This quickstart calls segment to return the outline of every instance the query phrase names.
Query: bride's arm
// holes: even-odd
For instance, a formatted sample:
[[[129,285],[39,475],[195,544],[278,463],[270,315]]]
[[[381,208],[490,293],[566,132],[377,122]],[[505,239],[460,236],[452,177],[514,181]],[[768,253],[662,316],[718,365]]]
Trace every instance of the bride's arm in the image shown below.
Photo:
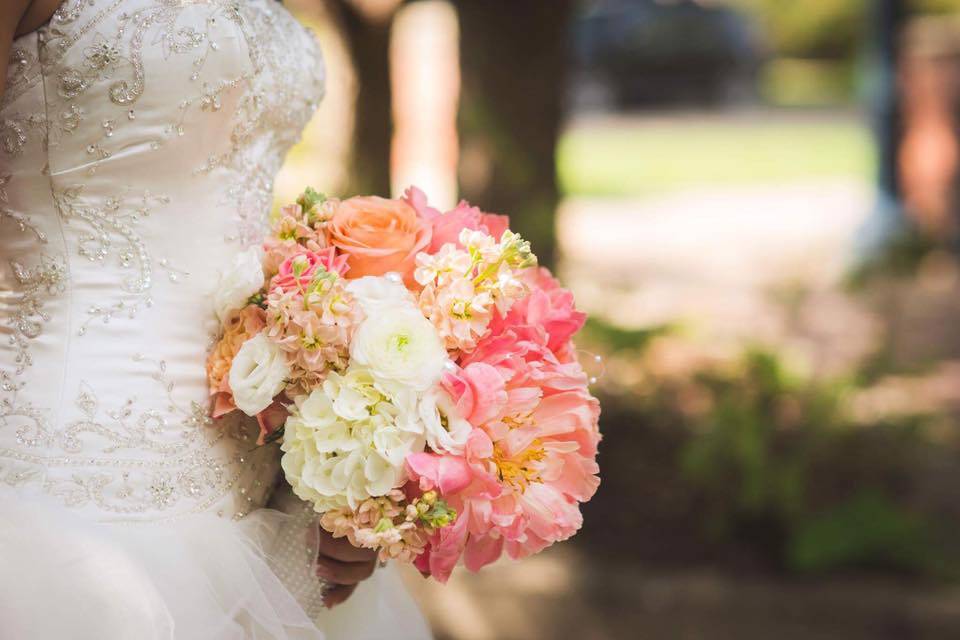
[[[14,38],[37,29],[48,21],[63,0],[3,0],[0,4],[0,58],[1,68],[6,69],[8,63],[11,45]],[[6,89],[4,84],[0,82],[0,99]]]

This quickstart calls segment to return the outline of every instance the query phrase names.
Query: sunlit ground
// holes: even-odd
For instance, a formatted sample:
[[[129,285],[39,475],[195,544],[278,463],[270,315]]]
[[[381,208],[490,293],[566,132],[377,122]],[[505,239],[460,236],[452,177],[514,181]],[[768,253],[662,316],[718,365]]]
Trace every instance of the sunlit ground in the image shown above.
[[[855,235],[871,211],[873,194],[870,138],[861,116],[853,112],[801,112],[761,110],[727,114],[593,118],[573,122],[561,144],[559,167],[569,193],[558,214],[557,232],[564,259],[562,273],[585,309],[628,329],[675,323],[706,341],[737,345],[745,341],[787,341],[782,299],[794,291],[819,297],[821,311],[812,335],[815,366],[835,367],[869,349],[871,323],[855,306],[831,293],[849,267]],[[842,326],[843,336],[827,335]],[[835,345],[816,346],[832,339]]]
[[[757,109],[731,112],[699,112],[638,116],[622,115],[586,117],[575,120],[568,128],[559,145],[558,167],[563,187],[568,193],[580,196],[632,196],[706,186],[775,183],[815,178],[839,178],[870,181],[873,169],[871,141],[861,115],[851,111],[804,111]]]

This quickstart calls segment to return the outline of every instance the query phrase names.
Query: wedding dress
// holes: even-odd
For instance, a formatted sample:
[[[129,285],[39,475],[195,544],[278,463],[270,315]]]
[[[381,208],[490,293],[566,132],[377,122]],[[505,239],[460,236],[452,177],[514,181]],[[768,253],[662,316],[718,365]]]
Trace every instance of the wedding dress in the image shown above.
[[[271,202],[272,182],[284,156],[322,97],[324,69],[313,38],[275,0],[66,0],[46,27],[14,41],[0,111],[0,472],[0,639],[418,638],[429,635],[421,615],[390,568],[378,570],[346,603],[327,612],[320,604],[320,583],[313,574],[314,514],[288,494],[273,491],[279,471],[277,446],[255,448],[250,420],[209,420],[204,360],[217,326],[209,299],[217,275],[244,246],[258,242]]]

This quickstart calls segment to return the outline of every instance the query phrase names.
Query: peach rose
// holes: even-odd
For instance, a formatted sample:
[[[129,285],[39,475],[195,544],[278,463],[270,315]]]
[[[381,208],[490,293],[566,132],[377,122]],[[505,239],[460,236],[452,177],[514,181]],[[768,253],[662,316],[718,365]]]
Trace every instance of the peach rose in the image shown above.
[[[432,234],[430,222],[420,218],[415,209],[403,200],[386,199],[373,196],[350,198],[340,204],[329,225],[330,242],[348,257],[349,271],[348,278],[357,278],[365,276],[381,276],[391,271],[400,272],[408,286],[415,286],[413,275],[416,254],[429,246]]]
[[[214,347],[208,357],[206,364],[209,392],[213,399],[212,417],[217,418],[228,413],[236,408],[228,382],[228,375],[233,359],[245,341],[260,332],[265,326],[265,312],[257,306],[249,305],[233,316],[225,328],[223,336]]]

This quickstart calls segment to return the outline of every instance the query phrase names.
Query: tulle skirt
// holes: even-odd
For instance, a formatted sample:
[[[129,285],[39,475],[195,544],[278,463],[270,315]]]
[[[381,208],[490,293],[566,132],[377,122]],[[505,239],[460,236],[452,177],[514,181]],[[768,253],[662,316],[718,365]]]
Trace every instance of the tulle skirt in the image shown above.
[[[362,583],[347,602],[329,611],[322,607],[319,581],[313,576],[312,519],[272,509],[259,509],[238,522],[203,514],[163,523],[137,524],[99,523],[86,520],[42,497],[0,487],[0,639],[85,640],[212,640],[430,638],[428,628],[393,568],[378,569],[372,578]]]

